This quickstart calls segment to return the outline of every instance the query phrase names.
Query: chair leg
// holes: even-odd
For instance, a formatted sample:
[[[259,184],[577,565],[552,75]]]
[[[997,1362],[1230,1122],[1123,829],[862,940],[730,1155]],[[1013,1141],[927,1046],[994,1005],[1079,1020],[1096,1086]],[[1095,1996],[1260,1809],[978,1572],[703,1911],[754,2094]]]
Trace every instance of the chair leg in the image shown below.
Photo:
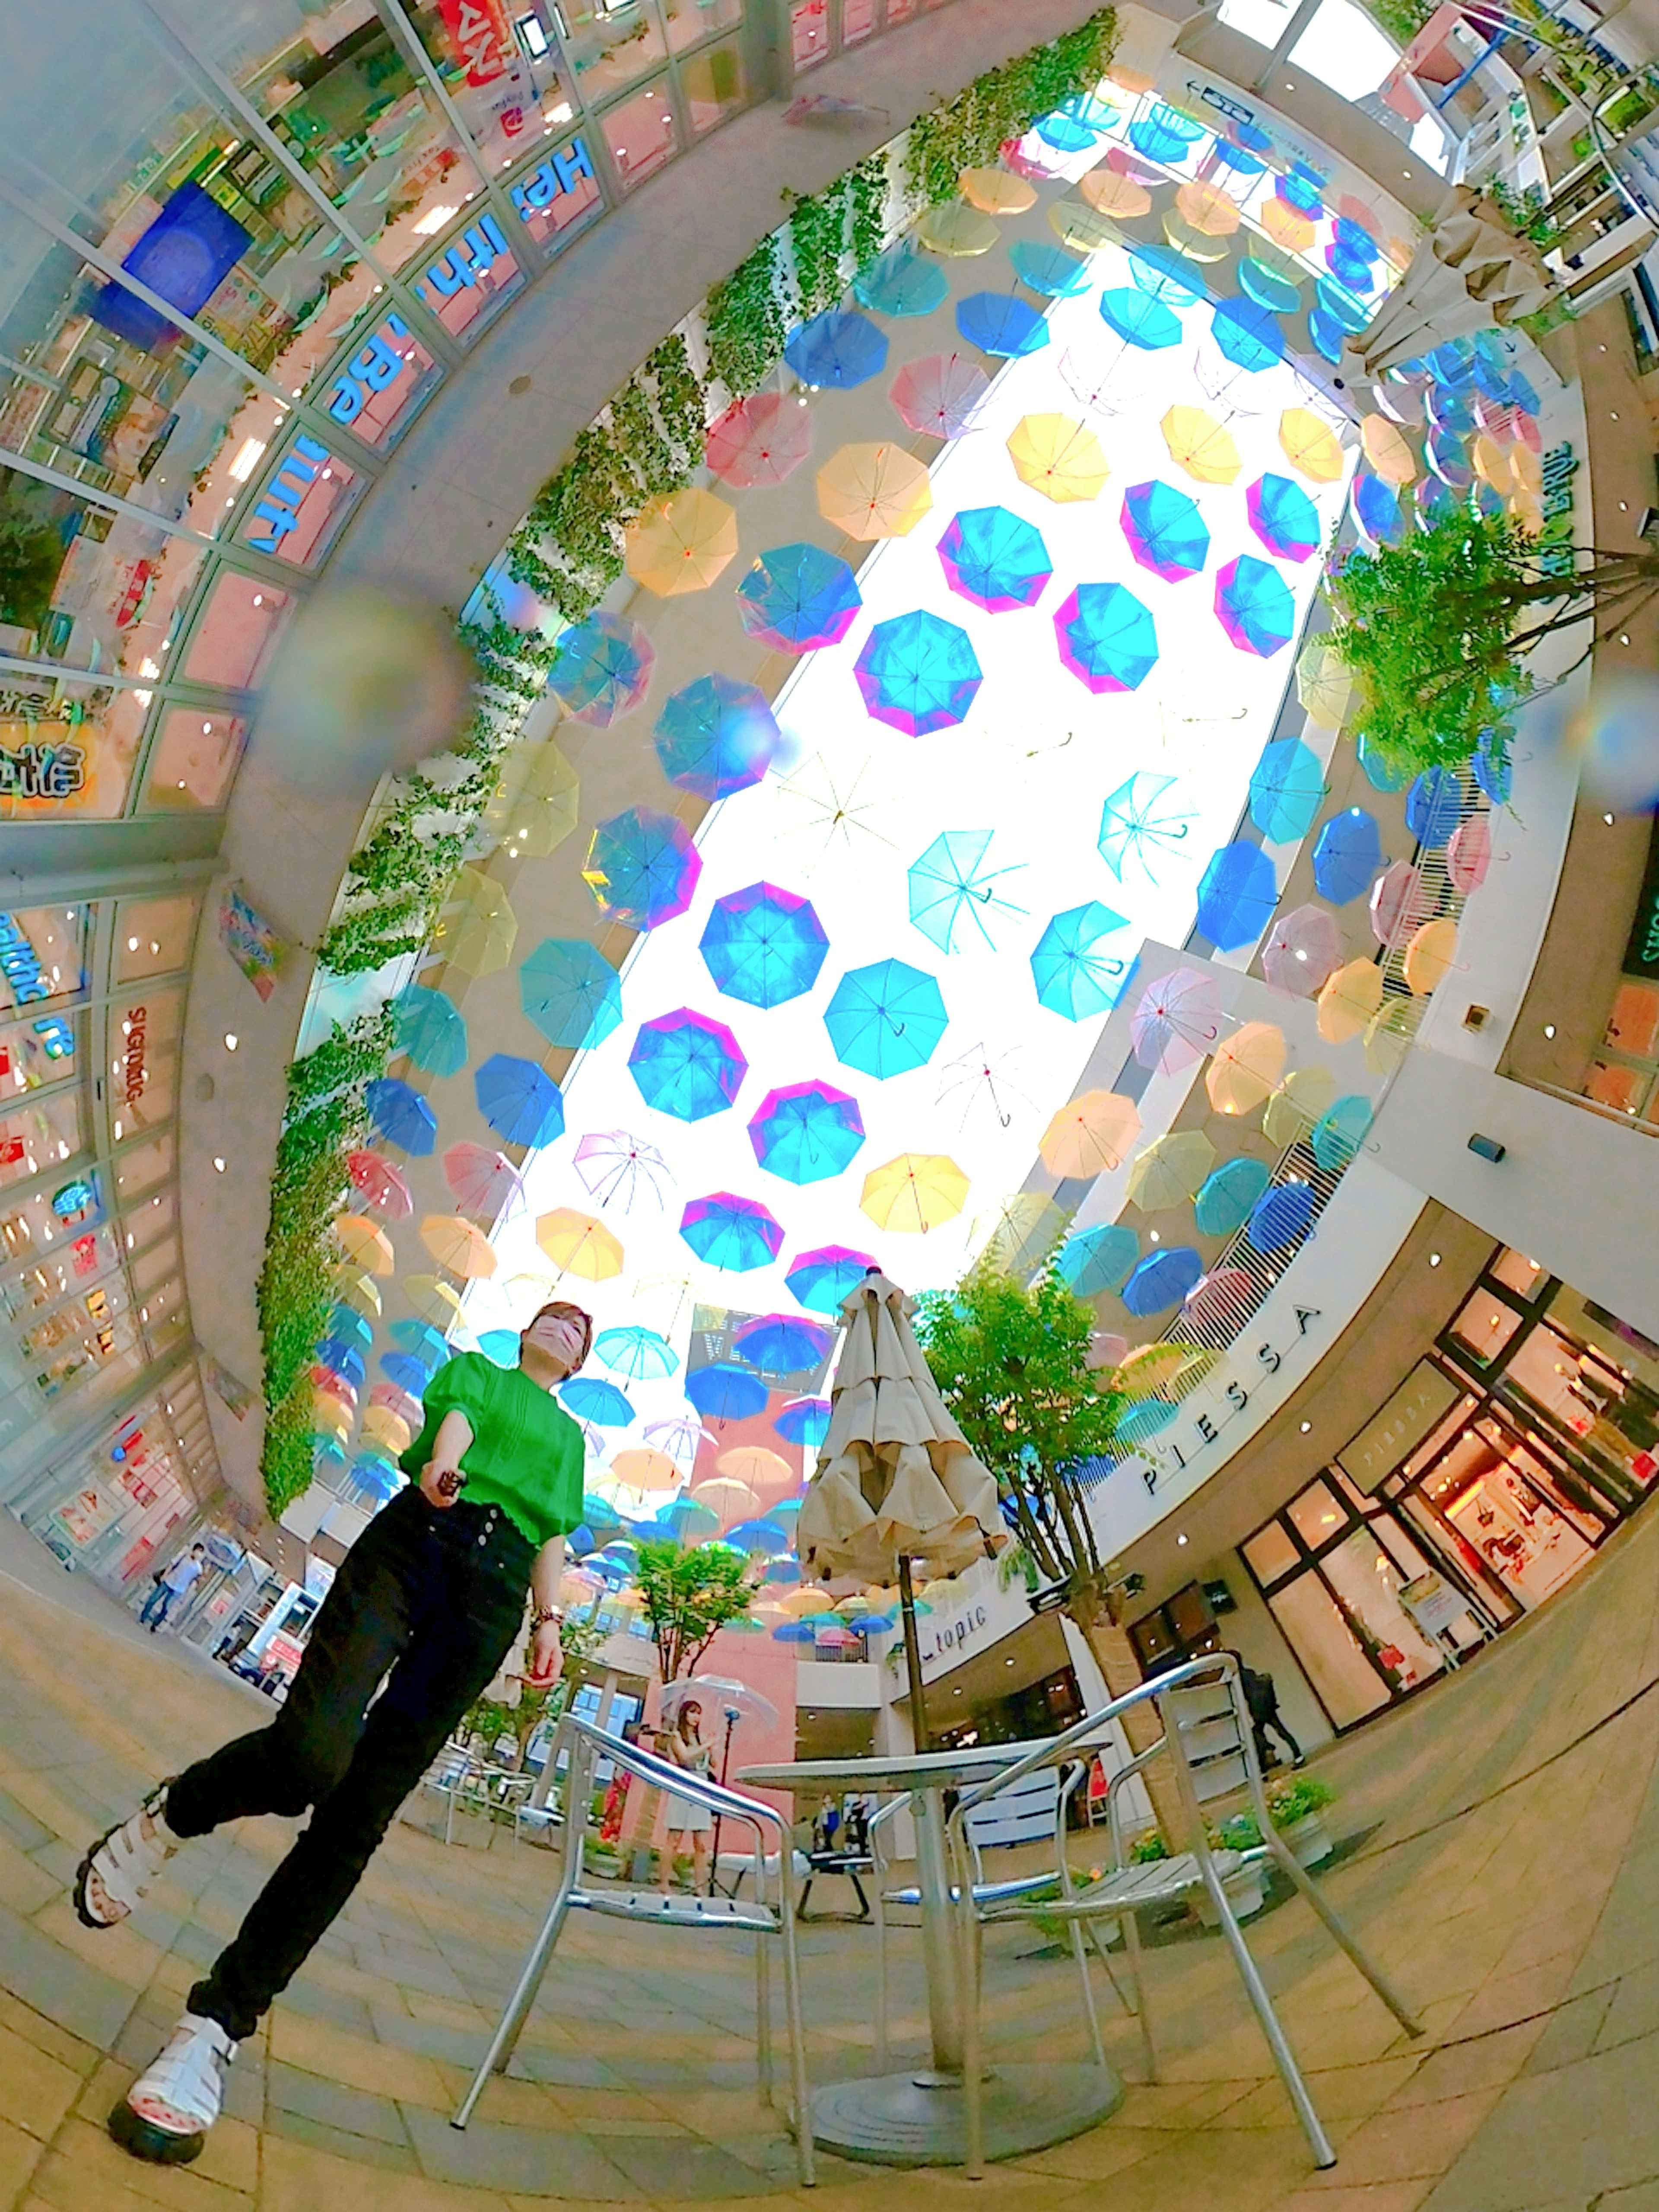
[[[958,1975],[963,2010],[963,2083],[965,2142],[965,2173],[969,2179],[983,2179],[985,2166],[982,2102],[981,2011],[982,1949],[980,1929],[973,1907],[971,1882],[963,1875],[956,1909],[959,1964]]]
[[[1083,1923],[1087,1939],[1103,1967],[1114,1994],[1127,2016],[1134,2017],[1137,2008],[1125,1992],[1118,1979],[1116,1970],[1109,1950],[1095,1923],[1091,1920]]]
[[[1425,2031],[1422,2019],[1412,2012],[1389,1981],[1352,1936],[1291,1850],[1274,1832],[1270,1844],[1275,1858],[1314,1909],[1337,1944],[1370,1984],[1409,2036],[1420,2037]]]
[[[471,2083],[450,2124],[458,2130],[465,2128],[491,2073],[504,2070],[512,2057],[525,2021],[532,2005],[569,1911],[568,1898],[574,1885],[574,1875],[560,1886],[543,1926],[524,1964],[515,1987]]]
[[[786,2023],[789,2045],[792,2092],[799,2176],[802,2187],[815,2185],[814,2127],[807,2069],[800,1996],[799,1970],[789,1884],[781,1877],[779,1917],[783,1956],[783,1972]],[[790,1847],[787,1833],[780,1847],[785,1851]]]
[[[1336,2154],[1325,2133],[1293,2053],[1281,2027],[1265,1985],[1218,1876],[1207,1864],[1202,1864],[1205,1881],[1224,1936],[1296,2113],[1307,2137],[1318,2168],[1328,2168],[1336,2164]]]
[[[888,1925],[878,1879],[877,1885],[873,1911],[878,1946],[876,2000],[876,2066],[878,2074],[886,2074],[889,2060],[890,2027]]]
[[[759,2084],[766,2101],[773,2104],[775,2086],[772,2042],[770,1972],[766,1936],[758,1933],[756,1937],[757,2041],[757,2057]]]
[[[1126,1957],[1134,1995],[1134,2009],[1139,2021],[1148,2082],[1155,2085],[1159,2080],[1159,2063],[1137,1916],[1132,1906],[1122,1912],[1121,1922],[1125,1935]]]

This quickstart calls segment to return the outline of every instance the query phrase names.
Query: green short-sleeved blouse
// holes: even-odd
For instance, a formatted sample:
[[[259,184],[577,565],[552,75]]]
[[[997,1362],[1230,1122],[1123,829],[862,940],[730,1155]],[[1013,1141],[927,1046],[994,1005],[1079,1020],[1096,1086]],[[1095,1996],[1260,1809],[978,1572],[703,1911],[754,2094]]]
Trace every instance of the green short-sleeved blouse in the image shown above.
[[[464,1495],[470,1503],[498,1505],[537,1548],[556,1535],[569,1533],[580,1524],[585,1455],[580,1429],[554,1398],[519,1369],[504,1370],[480,1353],[453,1356],[433,1377],[423,1395],[424,1425],[398,1464],[415,1480],[428,1461],[443,1414],[456,1409],[466,1418],[474,1438],[459,1462],[467,1479]]]

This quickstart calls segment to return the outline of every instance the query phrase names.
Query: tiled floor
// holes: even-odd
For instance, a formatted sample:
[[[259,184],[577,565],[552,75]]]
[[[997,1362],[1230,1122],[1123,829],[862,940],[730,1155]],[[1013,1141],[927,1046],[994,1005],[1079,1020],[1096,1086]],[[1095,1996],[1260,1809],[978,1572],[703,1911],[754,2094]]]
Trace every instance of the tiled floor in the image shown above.
[[[1001,2209],[1110,2205],[1113,2212],[1659,2212],[1659,1516],[1631,1528],[1555,1606],[1449,1682],[1322,1759],[1342,1832],[1371,1832],[1358,1853],[1323,1878],[1339,1907],[1428,2017],[1429,2035],[1411,2045],[1297,1901],[1256,1922],[1251,1936],[1340,2157],[1334,2171],[1316,2174],[1218,1939],[1178,1942],[1151,1954],[1165,2079],[1144,2086],[1133,2023],[1109,2010],[1109,2035],[1131,2089],[1120,2113],[1096,2132],[968,2184],[957,2173],[879,2173],[825,2159],[816,2191],[797,2191],[791,2146],[753,2085],[752,1973],[747,1952],[691,1935],[579,1920],[554,1969],[511,2076],[493,2084],[464,2136],[447,2124],[547,1893],[551,1862],[532,1850],[452,1848],[400,1825],[351,1906],[233,2069],[230,2108],[198,2167],[168,2173],[128,2161],[103,2135],[102,2120],[286,1841],[282,1823],[259,1823],[190,1845],[132,1923],[100,1936],[78,1927],[64,1889],[87,1834],[131,1804],[141,1784],[262,1716],[259,1702],[213,1670],[0,1578],[0,2201],[40,2212],[504,2212],[542,2201],[654,2206],[735,2197],[753,2212],[865,2212],[976,2197]],[[868,1929],[823,1923],[803,1931],[813,2072],[820,2081],[870,2069],[874,1942]],[[1000,1931],[988,1948],[994,2052],[1041,2062],[1080,2051],[1070,1969],[1027,1936]],[[919,2050],[923,2021],[911,1938],[900,1961],[901,2035]]]

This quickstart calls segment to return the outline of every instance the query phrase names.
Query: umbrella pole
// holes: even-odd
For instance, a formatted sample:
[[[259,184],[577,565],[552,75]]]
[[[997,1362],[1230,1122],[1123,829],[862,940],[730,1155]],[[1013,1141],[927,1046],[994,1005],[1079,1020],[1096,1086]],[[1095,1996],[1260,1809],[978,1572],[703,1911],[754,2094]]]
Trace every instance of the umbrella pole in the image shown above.
[[[708,1894],[711,1898],[720,1892],[718,1867],[722,1814],[717,1810],[714,1818],[711,1844]],[[720,1779],[722,1788],[726,1785],[732,1735],[738,1715],[735,1710],[728,1705],[725,1713],[726,1725]]]
[[[915,1608],[915,1597],[909,1556],[899,1555],[898,1568],[903,1640],[908,1682],[908,1698],[915,1751],[921,1753],[929,1748],[929,1737],[926,1717],[924,1691]]]

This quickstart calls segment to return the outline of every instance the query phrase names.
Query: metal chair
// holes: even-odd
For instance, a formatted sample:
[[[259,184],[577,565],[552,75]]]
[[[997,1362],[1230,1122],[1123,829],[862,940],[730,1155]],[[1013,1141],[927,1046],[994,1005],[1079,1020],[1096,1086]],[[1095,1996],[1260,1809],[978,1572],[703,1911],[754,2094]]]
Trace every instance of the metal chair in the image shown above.
[[[787,1822],[774,1808],[662,1759],[574,1715],[565,1716],[551,1757],[568,1753],[562,1857],[556,1893],[488,2048],[451,2125],[464,2130],[491,2074],[505,2071],[570,1912],[580,1910],[639,1923],[755,1936],[757,1958],[758,2069],[763,2088],[774,2101],[769,1938],[781,1945],[793,2127],[800,2183],[806,2187],[815,2181],[811,2116],[806,2071],[795,1936],[795,1879]],[[671,1895],[584,1881],[584,1860],[597,1768],[602,1759],[674,1796],[702,1805],[753,1836],[754,1900]],[[768,1903],[768,1877],[775,1884],[775,1900]],[[765,1850],[769,1831],[775,1837],[775,1852]]]
[[[1157,2056],[1142,1968],[1136,1913],[1142,1908],[1206,1893],[1319,2168],[1334,2165],[1335,2156],[1225,1893],[1224,1877],[1269,1855],[1310,1904],[1336,1942],[1409,2034],[1420,2035],[1424,2028],[1380,1970],[1357,1945],[1271,1824],[1237,1663],[1229,1655],[1188,1662],[1101,1709],[1000,1775],[964,1791],[946,1826],[956,1887],[964,2002],[964,2098],[969,2175],[983,2174],[981,2029],[981,1935],[986,1925],[1041,1916],[1082,1923],[1109,1917],[1121,1923],[1151,2079],[1157,2080]],[[970,1884],[975,1856],[967,1826],[975,1814],[1042,1765],[1059,1762],[1128,1710],[1148,1701],[1157,1706],[1164,1736],[1112,1777],[1107,1797],[1115,1865],[1099,1879],[1079,1881],[1068,1864],[1060,1827],[1055,1874],[1060,1894],[1038,1904],[1016,1898],[976,1899]],[[1118,1793],[1132,1775],[1167,1753],[1188,1829],[1188,1848],[1172,1856],[1132,1864],[1124,1860]],[[1246,1788],[1264,1842],[1246,1852],[1215,1849],[1207,1839],[1203,1807]],[[1092,2004],[1087,2009],[1097,2059],[1108,2069]]]

